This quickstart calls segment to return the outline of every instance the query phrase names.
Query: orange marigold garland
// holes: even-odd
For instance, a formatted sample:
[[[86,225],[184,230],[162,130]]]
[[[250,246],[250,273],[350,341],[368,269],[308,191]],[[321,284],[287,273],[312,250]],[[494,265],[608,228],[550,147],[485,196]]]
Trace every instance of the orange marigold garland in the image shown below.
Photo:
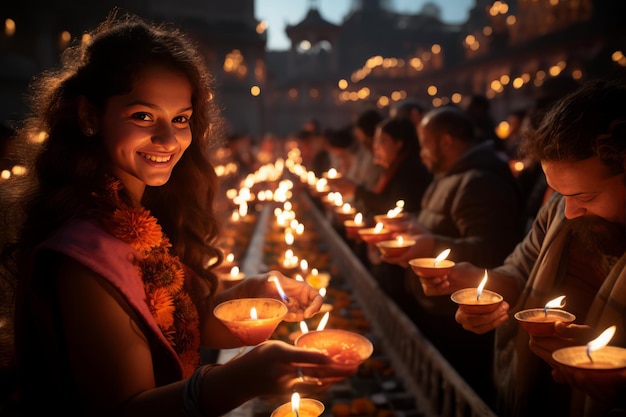
[[[144,207],[130,207],[121,201],[118,194],[121,185],[120,181],[112,180],[107,185],[107,199],[117,207],[107,224],[112,235],[130,245],[138,254],[137,263],[142,276],[146,297],[146,302],[158,326],[183,363],[185,377],[191,376],[199,362],[199,320],[196,308],[184,287],[184,269],[178,257],[169,253],[171,245],[155,218]]]

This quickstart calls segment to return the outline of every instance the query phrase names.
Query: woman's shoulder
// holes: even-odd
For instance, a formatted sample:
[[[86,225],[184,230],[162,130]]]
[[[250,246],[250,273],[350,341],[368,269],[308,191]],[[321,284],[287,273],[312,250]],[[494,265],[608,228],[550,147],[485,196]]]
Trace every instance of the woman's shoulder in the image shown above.
[[[60,228],[37,248],[38,253],[45,251],[50,251],[64,254],[86,266],[99,275],[113,280],[120,275],[127,275],[129,271],[134,268],[135,252],[128,244],[114,237],[96,222],[87,220],[77,220],[68,223]]]

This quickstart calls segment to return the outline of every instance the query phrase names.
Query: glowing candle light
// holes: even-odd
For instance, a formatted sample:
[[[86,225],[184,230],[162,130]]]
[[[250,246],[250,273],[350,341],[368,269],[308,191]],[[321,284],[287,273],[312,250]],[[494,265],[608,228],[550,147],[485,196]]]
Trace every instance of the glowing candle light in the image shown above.
[[[318,290],[320,291],[319,292],[320,296],[325,297],[327,291],[326,288],[322,288]]]
[[[308,262],[306,259],[302,259],[300,262],[300,268],[302,272],[302,273],[306,274],[308,270]]]
[[[553,308],[561,308],[565,306],[565,297],[564,295],[556,298],[547,302],[544,307],[544,311],[546,318],[548,314],[548,309]]]
[[[285,243],[290,246],[293,245],[295,239],[293,234],[289,229],[286,233],[285,231]]]
[[[296,417],[299,417],[300,395],[296,392],[294,392],[291,397],[292,411],[295,413]]]
[[[359,212],[355,214],[354,220],[354,224],[357,225],[362,225],[363,223],[363,214]]]
[[[587,343],[586,348],[586,353],[589,358],[593,363],[593,359],[590,353],[606,346],[610,341],[614,335],[616,330],[616,326],[612,325],[601,333],[597,338]]]
[[[257,311],[255,307],[252,307],[250,310],[250,319],[253,320],[258,320],[258,315]]]
[[[384,227],[384,226],[382,222],[378,222],[374,228],[374,233],[381,233]]]
[[[483,290],[488,278],[487,270],[485,270],[485,273],[483,278],[481,282],[477,288],[477,301],[479,301],[482,294]]]
[[[304,321],[300,321],[300,329],[302,334],[308,333],[309,330],[307,325]]]
[[[434,261],[434,265],[433,266],[437,267],[439,263],[446,259],[449,254],[451,250],[450,249],[446,249],[443,251],[438,255],[437,256]]]
[[[318,331],[323,330],[325,327],[328,321],[329,317],[329,312],[326,312],[320,321],[316,329]]]
[[[268,282],[273,282],[275,285],[279,295],[284,302],[289,302],[289,298],[285,293],[282,288],[279,282],[278,278],[272,275],[268,278]]]

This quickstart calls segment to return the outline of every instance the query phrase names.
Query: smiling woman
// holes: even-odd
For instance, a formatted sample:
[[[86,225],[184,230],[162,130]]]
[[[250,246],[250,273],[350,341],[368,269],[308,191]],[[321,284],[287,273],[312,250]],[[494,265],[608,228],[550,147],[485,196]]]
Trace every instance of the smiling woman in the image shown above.
[[[42,74],[33,86],[32,116],[18,133],[23,143],[34,135],[48,138],[37,150],[19,213],[23,221],[14,242],[2,251],[3,269],[17,285],[15,335],[20,415],[28,416],[54,412],[81,415],[219,416],[258,395],[280,395],[301,384],[294,363],[315,367],[322,389],[357,370],[335,365],[325,355],[276,341],[267,342],[224,365],[200,364],[199,347],[216,349],[237,347],[242,342],[212,313],[215,305],[237,298],[279,298],[269,274],[254,275],[228,289],[219,292],[216,278],[206,261],[215,257],[214,267],[221,263],[221,252],[215,245],[220,233],[213,205],[218,180],[209,159],[210,141],[219,139],[221,121],[204,58],[185,34],[168,24],[152,25],[135,16],[119,16],[114,13],[83,42],[66,50],[62,68]],[[285,293],[286,319],[299,321],[318,312],[323,301],[316,288],[273,272]],[[241,384],[244,373],[250,382]]]

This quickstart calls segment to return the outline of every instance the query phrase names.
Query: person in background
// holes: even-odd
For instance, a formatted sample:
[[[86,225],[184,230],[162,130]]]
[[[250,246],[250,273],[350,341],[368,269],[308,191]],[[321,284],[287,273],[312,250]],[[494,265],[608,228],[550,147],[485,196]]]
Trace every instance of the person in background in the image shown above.
[[[374,155],[374,163],[384,168],[384,172],[373,190],[369,190],[365,187],[343,178],[330,182],[331,188],[342,193],[342,195],[353,196],[355,208],[364,214],[364,218],[372,224],[374,215],[383,214],[395,208],[398,200],[403,200],[405,212],[416,214],[420,210],[421,198],[433,178],[419,158],[417,136],[412,122],[406,118],[394,119],[389,118],[382,121],[377,128],[373,145]],[[403,310],[414,302],[405,289],[403,281],[404,269],[396,265],[380,262],[380,255],[376,245],[363,243],[357,247],[357,254],[370,270],[384,292]]]
[[[344,176],[358,185],[362,185],[367,186],[368,182],[369,172],[373,163],[371,153],[367,152],[364,147],[353,134],[354,130],[352,124],[342,128],[328,131],[327,135],[328,150],[331,155],[332,165]]]
[[[488,98],[481,94],[473,94],[464,109],[467,116],[471,119],[474,124],[476,138],[480,141],[486,141],[491,142],[497,152],[504,152],[504,142],[498,138],[496,132],[496,124],[491,113],[491,104]]]
[[[435,257],[445,249],[451,249],[448,259],[455,261],[469,261],[484,268],[500,265],[522,238],[519,213],[521,204],[515,180],[507,164],[495,151],[491,143],[477,140],[471,120],[459,108],[449,106],[435,109],[425,114],[419,127],[422,160],[434,177],[423,198],[421,208],[412,229],[407,232],[417,241],[404,255],[394,258],[382,257],[383,261],[406,267],[406,282],[417,301],[409,311],[410,317],[466,380],[487,400],[492,397],[491,377],[484,371],[492,366],[493,336],[474,335],[463,330],[454,320],[455,305],[448,296],[428,297],[423,294],[419,281],[408,264],[409,259]],[[465,350],[458,350],[458,343],[463,343]]]
[[[377,109],[368,109],[360,112],[354,123],[353,131],[355,136],[361,144],[365,152],[369,154],[368,159],[372,162],[365,181],[364,186],[369,189],[372,189],[382,174],[383,171],[382,167],[373,163],[373,144],[375,132],[378,125],[383,119],[383,117]]]
[[[215,245],[220,230],[212,205],[218,179],[209,161],[210,141],[217,140],[221,123],[204,58],[184,34],[168,24],[151,25],[137,17],[113,13],[90,34],[89,42],[78,43],[64,52],[63,67],[43,74],[33,86],[32,114],[18,134],[21,142],[45,130],[49,138],[40,147],[25,189],[23,219],[17,240],[3,251],[3,278],[16,281],[15,347],[21,416],[56,414],[103,416],[219,416],[259,395],[283,395],[297,389],[304,393],[322,389],[356,371],[355,367],[334,365],[323,353],[299,348],[279,341],[268,341],[224,365],[200,364],[199,346],[222,349],[242,344],[213,314],[213,308],[222,301],[245,297],[280,297],[270,275],[278,279],[289,299],[286,320],[299,321],[318,312],[323,300],[314,288],[275,272],[254,276],[224,292],[216,293],[217,279],[208,266],[211,259],[222,255]]]
[[[414,99],[406,99],[399,102],[391,108],[390,112],[389,117],[394,118],[408,118],[412,122],[416,129],[416,132],[424,115],[428,110],[426,106],[418,100]]]
[[[405,210],[411,212],[419,212],[421,199],[432,178],[424,165],[419,158],[417,136],[412,124],[408,119],[384,119],[376,129],[373,146],[373,162],[384,169],[384,173],[371,190],[364,186],[343,178],[332,182],[333,190],[340,192],[346,196],[353,196],[356,208],[370,218],[377,214],[383,214],[395,207],[398,200],[405,200]]]
[[[300,155],[302,159],[302,164],[309,170],[315,173],[317,178],[321,178],[326,171],[331,168],[331,158],[327,148],[327,141],[323,134],[304,129],[302,129],[295,134],[297,146],[300,151]]]
[[[540,162],[549,186],[555,193],[539,211],[530,231],[501,266],[488,270],[487,288],[502,295],[505,301],[494,311],[484,314],[472,314],[460,307],[455,318],[465,329],[482,334],[495,329],[496,344],[494,377],[498,388],[497,414],[505,416],[550,415],[555,416],[591,416],[623,415],[626,405],[626,371],[597,373],[571,370],[552,360],[552,352],[561,347],[586,344],[611,325],[617,326],[610,345],[626,347],[626,238],[624,230],[626,223],[626,84],[619,80],[592,80],[555,104],[542,119],[538,128],[525,142],[524,153]],[[566,295],[566,310],[576,315],[576,322],[568,325],[558,322],[554,326],[554,336],[530,337],[513,318],[515,312],[530,308],[541,308],[549,301],[561,295]],[[477,287],[485,271],[469,263],[459,263],[444,277],[420,281],[427,295],[449,294],[460,288]]]

